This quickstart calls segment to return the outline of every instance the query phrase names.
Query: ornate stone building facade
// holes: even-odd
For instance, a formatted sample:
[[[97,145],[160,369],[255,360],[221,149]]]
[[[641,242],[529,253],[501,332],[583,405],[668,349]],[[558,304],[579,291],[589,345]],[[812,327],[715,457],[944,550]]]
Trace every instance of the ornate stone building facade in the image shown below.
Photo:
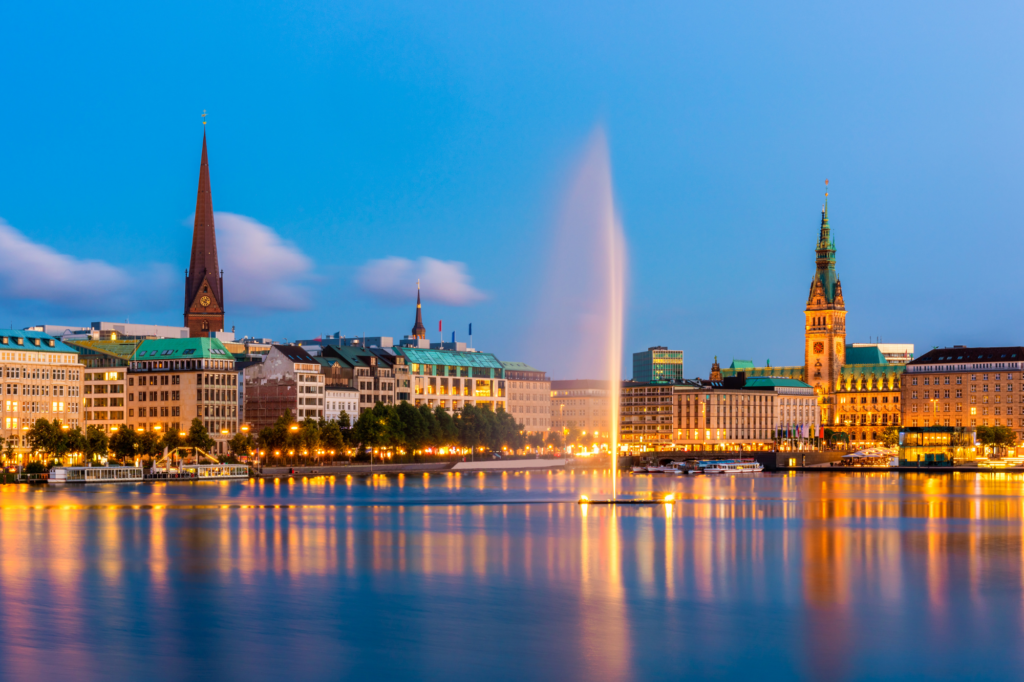
[[[734,360],[731,367],[722,370],[723,376],[729,377],[743,371],[747,377],[775,377],[802,381],[814,387],[823,427],[847,434],[852,445],[858,447],[879,444],[883,428],[900,425],[900,389],[903,364],[888,361],[876,344],[847,345],[846,340],[846,311],[842,288],[836,269],[836,247],[829,223],[827,200],[822,212],[816,251],[816,266],[805,308],[804,349],[804,366],[754,367],[750,361]]]

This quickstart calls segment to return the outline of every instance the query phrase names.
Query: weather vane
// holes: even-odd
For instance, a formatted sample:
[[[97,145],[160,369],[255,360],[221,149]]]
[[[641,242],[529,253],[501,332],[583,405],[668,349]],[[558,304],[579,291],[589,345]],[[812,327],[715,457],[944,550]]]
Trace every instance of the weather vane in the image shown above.
[[[204,110],[202,116],[203,120],[203,124],[205,127],[206,123],[206,110]],[[827,180],[826,183],[827,185]]]
[[[826,177],[825,181],[826,189],[825,195],[827,198],[828,194],[828,187],[829,181]]]

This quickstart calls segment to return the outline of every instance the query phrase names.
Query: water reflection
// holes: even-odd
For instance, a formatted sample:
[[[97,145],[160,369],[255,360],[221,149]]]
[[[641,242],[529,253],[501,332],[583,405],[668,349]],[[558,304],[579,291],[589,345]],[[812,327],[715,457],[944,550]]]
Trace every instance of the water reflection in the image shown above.
[[[625,478],[635,492],[675,493],[677,503],[637,507],[577,506],[578,494],[599,491],[607,480],[597,473],[343,477],[275,482],[50,489],[0,486],[0,654],[6,679],[56,679],[78,670],[80,679],[229,679],[246,677],[472,679],[483,665],[498,679],[549,678],[605,680],[754,675],[771,679],[900,679],[908,676],[1014,678],[1022,665],[1016,644],[1024,621],[1024,477],[1014,474],[949,475],[857,473],[720,478]]]

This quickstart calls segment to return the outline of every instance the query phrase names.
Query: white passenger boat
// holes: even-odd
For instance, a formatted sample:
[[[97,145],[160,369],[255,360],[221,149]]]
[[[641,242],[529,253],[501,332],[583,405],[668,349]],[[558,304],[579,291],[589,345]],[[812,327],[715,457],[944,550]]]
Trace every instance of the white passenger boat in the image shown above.
[[[763,467],[759,462],[752,460],[740,460],[738,461],[723,461],[710,463],[702,470],[707,474],[733,474],[754,473],[763,471]]]
[[[143,467],[125,466],[101,466],[97,467],[53,467],[49,473],[48,483],[53,484],[76,483],[126,483],[143,481]]]

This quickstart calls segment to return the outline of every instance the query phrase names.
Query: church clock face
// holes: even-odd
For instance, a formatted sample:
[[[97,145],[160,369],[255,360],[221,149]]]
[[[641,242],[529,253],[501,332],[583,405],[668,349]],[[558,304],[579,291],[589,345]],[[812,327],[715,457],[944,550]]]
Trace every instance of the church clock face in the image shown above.
[[[824,350],[824,346],[822,342],[815,342],[813,348],[814,352],[817,353],[822,353]]]
[[[200,302],[201,306],[206,307],[210,305],[211,301],[210,297],[205,295],[200,298]]]

